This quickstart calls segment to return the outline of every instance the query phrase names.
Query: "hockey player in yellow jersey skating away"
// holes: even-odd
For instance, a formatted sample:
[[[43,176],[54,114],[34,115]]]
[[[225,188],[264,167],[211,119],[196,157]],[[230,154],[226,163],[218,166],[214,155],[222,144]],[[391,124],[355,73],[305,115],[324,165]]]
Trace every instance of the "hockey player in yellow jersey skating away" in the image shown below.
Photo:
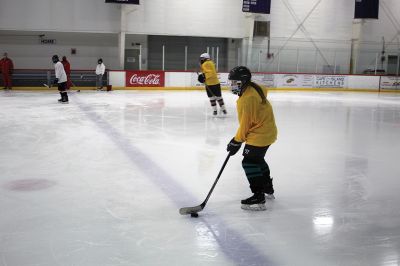
[[[251,72],[247,67],[239,66],[232,69],[229,74],[228,78],[231,82],[231,91],[235,94],[239,95],[237,102],[237,108],[239,124],[236,134],[228,144],[227,149],[231,155],[235,155],[240,148],[242,143],[245,142],[245,146],[243,152],[242,166],[250,185],[250,189],[255,194],[251,197],[241,201],[242,205],[242,209],[251,210],[265,210],[265,192],[268,198],[274,199],[274,191],[269,167],[264,158],[270,145],[276,141],[277,137],[277,129],[271,104],[266,98],[266,92],[257,84],[251,81]]]
[[[213,116],[218,114],[216,101],[218,103],[223,114],[227,114],[227,113],[221,93],[221,88],[214,62],[210,59],[210,55],[208,53],[204,53],[200,55],[200,61],[201,73],[198,77],[198,81],[205,84],[206,91],[213,109]]]

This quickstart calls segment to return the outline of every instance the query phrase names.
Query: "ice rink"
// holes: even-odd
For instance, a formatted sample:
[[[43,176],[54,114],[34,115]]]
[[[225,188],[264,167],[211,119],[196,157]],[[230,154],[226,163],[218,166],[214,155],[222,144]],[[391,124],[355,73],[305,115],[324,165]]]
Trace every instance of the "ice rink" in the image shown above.
[[[333,92],[271,92],[267,95],[274,109],[278,132],[278,141],[270,147],[266,157],[274,182],[276,199],[267,201],[267,212],[251,212],[240,209],[240,200],[251,195],[241,164],[241,152],[230,159],[207,205],[198,218],[179,215],[178,208],[198,205],[204,200],[226,156],[226,145],[234,135],[238,125],[235,106],[236,96],[225,91],[223,95],[228,109],[228,116],[213,117],[205,91],[122,91],[104,92],[86,91],[70,93],[70,102],[67,106],[57,103],[59,96],[57,92],[8,92],[0,91],[0,266],[90,266],[179,265],[308,266],[354,265],[389,266],[400,265],[400,94]]]

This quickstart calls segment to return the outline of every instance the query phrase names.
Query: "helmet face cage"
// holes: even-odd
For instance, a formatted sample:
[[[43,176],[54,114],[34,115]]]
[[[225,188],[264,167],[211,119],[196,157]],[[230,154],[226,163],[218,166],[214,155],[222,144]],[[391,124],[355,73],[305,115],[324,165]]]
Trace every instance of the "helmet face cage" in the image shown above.
[[[241,92],[242,86],[242,82],[237,80],[231,80],[230,89],[233,94],[237,95]]]
[[[246,67],[242,66],[237,66],[231,70],[229,74],[228,79],[231,80],[231,87],[230,87],[233,94],[240,94],[241,91],[243,86],[251,80],[251,74],[250,70]]]

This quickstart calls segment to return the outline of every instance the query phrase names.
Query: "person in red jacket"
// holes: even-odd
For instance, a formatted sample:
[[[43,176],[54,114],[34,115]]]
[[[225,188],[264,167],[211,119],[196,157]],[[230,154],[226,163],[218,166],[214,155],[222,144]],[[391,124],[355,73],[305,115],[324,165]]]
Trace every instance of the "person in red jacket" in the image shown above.
[[[4,88],[2,89],[7,90],[7,89],[11,90],[12,88],[12,81],[11,83],[12,77],[11,79],[13,72],[14,68],[12,60],[9,58],[7,53],[5,53],[4,52],[3,57],[0,61],[0,70],[2,74],[3,78]]]
[[[69,90],[72,85],[71,78],[70,79],[71,69],[70,64],[65,55],[64,57],[63,55],[61,63],[63,64],[65,72],[66,72],[67,78],[67,83],[66,87],[68,87],[65,89]]]

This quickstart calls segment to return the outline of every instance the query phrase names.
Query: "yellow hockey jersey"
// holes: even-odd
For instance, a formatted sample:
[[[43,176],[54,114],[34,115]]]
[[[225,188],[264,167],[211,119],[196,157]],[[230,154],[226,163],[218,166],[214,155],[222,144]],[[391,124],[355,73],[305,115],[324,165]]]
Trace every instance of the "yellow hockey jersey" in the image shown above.
[[[204,73],[205,77],[205,85],[215,85],[220,83],[216,70],[214,63],[210,60],[206,60],[205,62],[201,64],[201,72]]]
[[[256,89],[249,85],[237,101],[237,108],[239,124],[239,127],[235,136],[235,140],[239,142],[245,142],[250,145],[260,147],[265,147],[275,142],[277,138],[277,128],[275,122],[273,110],[269,101],[267,99],[265,104],[262,104],[262,100]],[[267,91],[263,89],[265,95],[267,95]]]

